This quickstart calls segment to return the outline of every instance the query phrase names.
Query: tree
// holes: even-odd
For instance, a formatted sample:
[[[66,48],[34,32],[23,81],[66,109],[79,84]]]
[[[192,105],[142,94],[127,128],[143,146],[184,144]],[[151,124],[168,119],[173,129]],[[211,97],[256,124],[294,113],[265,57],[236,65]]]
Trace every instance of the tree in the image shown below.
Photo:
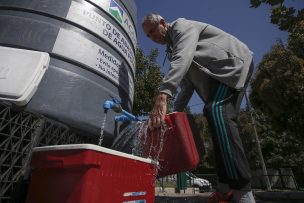
[[[256,145],[255,140],[253,135],[254,133],[253,128],[253,124],[251,123],[250,112],[248,109],[243,109],[240,111],[239,118],[239,129],[240,135],[246,156],[250,166],[253,167],[260,167],[258,154]]]
[[[257,73],[252,83],[252,92],[250,96],[252,102],[255,108],[259,109],[271,118],[274,129],[278,132],[288,131],[304,139],[304,133],[302,129],[304,125],[304,60],[298,57],[290,50],[285,47],[281,42],[272,47],[271,51],[263,57],[262,62],[259,64]]]
[[[251,85],[253,90],[250,96],[254,106],[259,109],[265,114],[271,118],[273,126],[276,131],[281,133],[286,131],[304,139],[304,134],[301,129],[304,124],[304,85],[303,81],[304,77],[304,20],[300,20],[292,24],[287,46],[286,46],[281,42],[277,42],[272,48],[270,52],[265,55],[260,63],[255,77]],[[270,1],[274,3],[276,1]]]
[[[263,154],[267,164],[272,167],[293,166],[303,166],[304,162],[304,154],[303,150],[304,138],[304,133],[302,129],[304,125],[304,52],[304,26],[303,9],[296,11],[293,7],[287,8],[283,5],[284,0],[251,0],[253,7],[258,7],[262,2],[273,6],[271,18],[272,23],[277,24],[281,30],[287,30],[289,34],[287,46],[279,40],[263,58],[257,68],[256,74],[251,83],[252,91],[250,95],[250,99],[255,109],[255,117]]]
[[[293,7],[288,7],[284,4],[285,0],[250,0],[251,4],[251,6],[255,8],[259,7],[262,3],[267,4],[272,6],[270,19],[271,17],[271,23],[275,24],[279,26],[279,29],[284,30],[291,32],[296,24],[301,21],[304,20],[304,9],[301,9],[297,10]]]
[[[288,47],[294,54],[300,58],[304,59],[304,24],[304,20],[302,20],[297,23],[292,31],[289,36],[288,41]]]
[[[194,121],[199,131],[199,133],[203,142],[204,146],[205,153],[203,158],[202,165],[199,167],[202,168],[214,168],[215,166],[215,160],[214,155],[212,138],[208,123],[206,117],[201,114],[193,114]]]
[[[134,86],[135,92],[134,90],[134,95],[133,112],[135,115],[139,115],[143,112],[147,112],[151,110],[153,106],[155,97],[158,92],[158,89],[163,77],[163,75],[160,70],[159,66],[156,61],[158,54],[158,49],[151,49],[150,54],[146,57],[141,49],[137,48],[136,53],[136,72]]]
[[[256,119],[258,124],[259,136],[261,141],[265,159],[267,164],[272,167],[282,167],[287,166],[291,167],[296,166],[303,166],[304,162],[304,153],[303,148],[304,140],[299,138],[300,137],[295,136],[290,132],[286,131],[279,133],[274,130],[271,124],[271,119],[265,115],[261,112],[257,111],[257,116],[260,117]]]
[[[271,124],[271,119],[260,111],[256,110],[253,115],[255,120],[256,128],[258,133],[265,162],[268,167],[285,167],[304,166],[304,153],[303,149],[304,141],[293,135],[285,131],[286,132],[279,133],[274,130]],[[244,147],[246,155],[250,165],[252,168],[261,167],[261,164],[258,155],[256,146],[256,142],[253,136],[253,131],[249,113],[246,109],[240,112],[240,133]]]

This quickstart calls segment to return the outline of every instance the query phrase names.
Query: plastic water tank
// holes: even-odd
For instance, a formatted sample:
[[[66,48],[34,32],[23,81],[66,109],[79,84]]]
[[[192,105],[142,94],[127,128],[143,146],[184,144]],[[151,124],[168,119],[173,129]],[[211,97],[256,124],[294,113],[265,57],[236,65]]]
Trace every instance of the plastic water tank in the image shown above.
[[[39,0],[0,0],[0,46],[10,47],[47,52],[50,56],[50,64],[36,92],[26,106],[25,110],[41,114],[67,124],[72,128],[76,129],[90,136],[99,136],[100,127],[104,113],[102,107],[104,101],[113,97],[120,99],[124,109],[131,111],[133,100],[135,64],[136,32],[136,8],[134,0],[64,0],[43,1]],[[114,139],[115,131],[114,113],[109,111],[104,133],[105,134],[104,143],[110,142]]]

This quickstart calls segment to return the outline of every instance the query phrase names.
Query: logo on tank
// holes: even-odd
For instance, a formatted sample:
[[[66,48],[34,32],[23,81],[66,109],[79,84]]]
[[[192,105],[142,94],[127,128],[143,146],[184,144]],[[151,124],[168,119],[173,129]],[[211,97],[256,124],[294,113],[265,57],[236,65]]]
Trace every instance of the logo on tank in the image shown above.
[[[109,9],[109,13],[119,22],[122,24],[124,12],[122,8],[113,0],[111,0]]]

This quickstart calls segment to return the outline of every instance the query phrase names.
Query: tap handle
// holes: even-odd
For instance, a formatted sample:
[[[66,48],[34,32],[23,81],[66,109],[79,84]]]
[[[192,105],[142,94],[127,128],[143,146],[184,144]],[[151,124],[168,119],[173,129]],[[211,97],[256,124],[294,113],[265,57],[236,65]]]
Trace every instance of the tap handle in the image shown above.
[[[115,104],[121,104],[121,101],[120,101],[116,98],[113,96],[111,96],[112,100]]]

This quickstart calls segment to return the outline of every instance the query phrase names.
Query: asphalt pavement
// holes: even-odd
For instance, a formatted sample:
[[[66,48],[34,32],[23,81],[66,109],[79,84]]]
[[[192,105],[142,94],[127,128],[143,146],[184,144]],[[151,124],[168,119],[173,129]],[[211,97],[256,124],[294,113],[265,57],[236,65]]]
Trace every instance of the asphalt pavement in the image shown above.
[[[156,188],[155,193],[155,203],[207,203],[207,200],[211,192],[200,193],[194,188],[187,188],[187,190],[183,190],[179,193],[176,193],[174,188]],[[255,190],[254,195],[257,203],[304,203],[304,191],[267,191]]]

